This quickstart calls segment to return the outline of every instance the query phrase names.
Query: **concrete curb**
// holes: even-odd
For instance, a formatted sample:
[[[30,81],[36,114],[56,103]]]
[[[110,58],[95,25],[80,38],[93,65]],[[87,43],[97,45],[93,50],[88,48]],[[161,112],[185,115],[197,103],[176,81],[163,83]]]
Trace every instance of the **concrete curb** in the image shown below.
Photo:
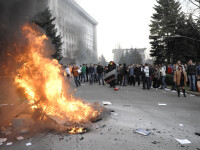
[[[200,93],[198,92],[194,92],[186,90],[186,93],[191,94],[197,96],[199,96],[200,98]]]

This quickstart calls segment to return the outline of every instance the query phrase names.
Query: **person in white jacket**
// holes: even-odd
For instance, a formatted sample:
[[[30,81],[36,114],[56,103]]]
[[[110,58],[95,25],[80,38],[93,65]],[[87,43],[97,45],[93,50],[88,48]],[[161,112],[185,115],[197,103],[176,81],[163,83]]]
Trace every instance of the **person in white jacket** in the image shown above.
[[[167,84],[165,82],[166,75],[166,71],[165,68],[167,68],[163,65],[160,70],[161,74],[162,87],[160,88],[164,89],[167,88]]]
[[[143,82],[143,89],[146,89],[146,85],[147,85],[147,89],[150,89],[150,82],[149,69],[148,64],[146,63],[143,69],[144,74],[145,76]]]

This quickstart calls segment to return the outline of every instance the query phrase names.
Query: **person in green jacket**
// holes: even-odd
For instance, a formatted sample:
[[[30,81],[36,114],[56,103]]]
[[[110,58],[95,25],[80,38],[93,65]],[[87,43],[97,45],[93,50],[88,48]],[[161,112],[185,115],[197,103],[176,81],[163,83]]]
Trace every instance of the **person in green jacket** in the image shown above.
[[[84,78],[84,82],[85,84],[86,74],[86,65],[84,63],[82,66],[82,71],[81,69],[82,73],[81,80],[81,83],[83,78]]]

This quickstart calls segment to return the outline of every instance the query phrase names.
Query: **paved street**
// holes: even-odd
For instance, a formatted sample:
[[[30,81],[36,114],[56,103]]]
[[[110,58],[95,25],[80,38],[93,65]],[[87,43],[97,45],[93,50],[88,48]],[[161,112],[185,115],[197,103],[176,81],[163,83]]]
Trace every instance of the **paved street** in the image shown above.
[[[79,97],[90,102],[98,102],[102,104],[101,101],[110,101],[112,105],[103,106],[109,109],[116,111],[104,116],[103,120],[102,120],[92,124],[88,133],[76,135],[64,135],[66,134],[59,135],[52,133],[41,133],[31,139],[32,146],[28,147],[24,146],[29,139],[27,139],[20,141],[15,141],[12,146],[0,146],[0,149],[7,150],[15,149],[16,150],[28,149],[37,150],[65,150],[69,149],[86,150],[195,150],[200,149],[200,136],[193,134],[197,131],[200,131],[200,97],[187,95],[185,99],[182,94],[180,98],[177,97],[177,93],[172,93],[171,91],[161,90],[143,90],[142,86],[138,87],[129,86],[125,87],[120,87],[120,90],[116,92],[107,85],[105,86],[96,84],[92,85],[84,84],[80,87],[78,87],[75,96]],[[151,135],[145,136],[133,132],[139,128],[151,131]],[[181,146],[174,138],[183,139],[189,139],[192,143],[187,145]],[[167,104],[166,106],[159,106],[158,103]],[[74,82],[71,89],[75,88]],[[183,126],[178,125],[183,123]]]

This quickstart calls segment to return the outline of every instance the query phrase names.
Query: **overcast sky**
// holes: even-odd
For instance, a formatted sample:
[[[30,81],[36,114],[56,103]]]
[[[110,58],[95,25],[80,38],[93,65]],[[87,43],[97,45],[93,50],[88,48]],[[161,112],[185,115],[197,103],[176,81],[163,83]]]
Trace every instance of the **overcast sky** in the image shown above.
[[[97,29],[97,44],[99,55],[103,53],[107,60],[108,61],[113,60],[112,49],[116,48],[119,43],[122,48],[145,48],[150,49],[149,38],[150,30],[149,26],[151,17],[154,12],[153,6],[156,4],[156,0],[76,0],[93,18],[97,20],[98,24]]]

